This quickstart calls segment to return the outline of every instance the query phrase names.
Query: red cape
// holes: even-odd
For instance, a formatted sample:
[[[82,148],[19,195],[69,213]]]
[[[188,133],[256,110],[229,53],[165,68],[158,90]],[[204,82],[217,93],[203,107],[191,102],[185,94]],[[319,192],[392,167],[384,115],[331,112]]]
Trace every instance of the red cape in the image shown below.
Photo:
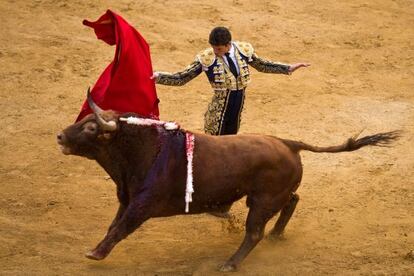
[[[98,106],[105,110],[110,109],[121,112],[134,112],[142,116],[158,119],[159,115],[158,104],[159,101],[156,94],[155,82],[149,78],[153,75],[149,46],[141,35],[120,16],[109,10],[107,12],[94,22],[84,20],[83,24],[94,29],[96,36],[110,45],[116,44],[115,56],[113,61],[108,65],[97,81],[91,92],[92,97]],[[81,111],[76,120],[78,121],[91,112],[86,100],[82,107]]]

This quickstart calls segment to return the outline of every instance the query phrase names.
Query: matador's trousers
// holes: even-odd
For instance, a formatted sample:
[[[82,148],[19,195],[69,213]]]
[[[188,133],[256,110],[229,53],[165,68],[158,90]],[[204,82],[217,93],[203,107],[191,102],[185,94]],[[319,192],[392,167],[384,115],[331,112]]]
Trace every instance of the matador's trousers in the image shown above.
[[[245,95],[245,89],[241,90],[228,90],[224,92],[219,92],[219,94],[215,94],[213,98],[205,115],[205,132],[214,135],[224,135],[237,134],[240,124],[241,114],[243,107]]]
[[[244,99],[244,95],[245,91],[243,90],[236,91],[230,91],[228,101],[227,107],[224,113],[223,125],[221,129],[220,135],[237,134],[239,128]]]

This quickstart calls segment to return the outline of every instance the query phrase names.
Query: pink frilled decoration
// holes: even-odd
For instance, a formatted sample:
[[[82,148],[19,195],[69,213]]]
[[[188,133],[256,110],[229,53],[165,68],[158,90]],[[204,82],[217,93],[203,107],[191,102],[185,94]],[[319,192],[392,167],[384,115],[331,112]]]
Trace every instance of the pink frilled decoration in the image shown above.
[[[186,133],[186,144],[187,166],[187,175],[186,188],[185,201],[186,203],[185,208],[185,212],[188,213],[189,211],[189,203],[192,202],[192,193],[194,192],[193,185],[193,156],[195,144],[195,138],[193,133],[187,132]]]

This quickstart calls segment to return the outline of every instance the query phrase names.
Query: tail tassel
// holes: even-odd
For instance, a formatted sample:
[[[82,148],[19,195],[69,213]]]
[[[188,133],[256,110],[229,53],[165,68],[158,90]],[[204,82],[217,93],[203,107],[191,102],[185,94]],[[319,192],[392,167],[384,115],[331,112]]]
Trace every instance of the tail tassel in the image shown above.
[[[391,147],[392,142],[393,142],[402,136],[402,131],[398,130],[394,131],[381,133],[378,133],[374,135],[365,136],[365,137],[355,140],[359,135],[359,134],[355,137],[351,138],[350,141],[353,145],[352,148],[358,149],[364,146],[370,145],[382,147]]]

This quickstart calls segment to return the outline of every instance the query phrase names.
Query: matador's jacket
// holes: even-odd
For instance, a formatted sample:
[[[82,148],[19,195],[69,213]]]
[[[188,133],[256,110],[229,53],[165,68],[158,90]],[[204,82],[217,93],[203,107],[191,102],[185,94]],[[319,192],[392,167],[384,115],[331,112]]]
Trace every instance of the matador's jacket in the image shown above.
[[[243,108],[245,89],[250,81],[249,65],[261,72],[283,74],[289,74],[289,65],[265,60],[260,58],[255,54],[254,49],[250,43],[244,42],[232,42],[233,47],[239,73],[237,77],[232,74],[227,64],[222,57],[216,56],[212,48],[205,49],[196,55],[196,60],[184,70],[176,73],[160,72],[156,80],[156,83],[165,85],[180,86],[185,84],[197,76],[204,70],[212,87],[214,92],[212,99],[205,114],[205,121],[204,128],[205,132],[213,135],[236,134],[239,128],[240,122],[240,115]]]

